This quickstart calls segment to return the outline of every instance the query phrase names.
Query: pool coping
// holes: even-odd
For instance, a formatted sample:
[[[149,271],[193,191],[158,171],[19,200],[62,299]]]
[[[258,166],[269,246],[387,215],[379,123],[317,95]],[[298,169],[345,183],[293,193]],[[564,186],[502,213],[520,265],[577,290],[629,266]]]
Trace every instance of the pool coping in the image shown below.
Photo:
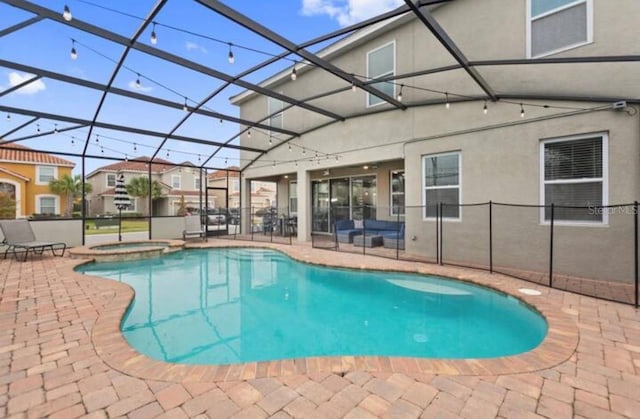
[[[377,356],[343,356],[315,357],[221,365],[195,365],[167,363],[150,358],[138,352],[129,345],[120,330],[121,321],[134,297],[134,290],[129,285],[112,280],[79,273],[74,268],[89,261],[81,260],[72,266],[72,274],[80,276],[86,280],[108,281],[114,295],[112,299],[101,312],[93,328],[91,339],[98,356],[111,367],[125,374],[146,379],[177,382],[219,382],[315,373],[335,373],[342,374],[352,371],[415,374],[464,375],[500,375],[532,372],[551,368],[571,358],[577,348],[580,331],[572,318],[561,310],[560,306],[544,300],[549,288],[532,284],[526,286],[543,291],[541,296],[530,296],[517,293],[525,282],[500,274],[491,274],[463,268],[441,266],[417,262],[406,262],[386,259],[374,256],[351,257],[341,258],[334,252],[298,246],[293,246],[264,243],[218,240],[207,243],[187,244],[187,248],[239,247],[268,248],[281,251],[297,261],[341,268],[368,269],[439,275],[484,286],[515,297],[532,307],[545,317],[548,325],[548,332],[541,344],[532,350],[518,355],[481,359],[443,359]],[[379,268],[385,265],[394,265],[392,269]]]

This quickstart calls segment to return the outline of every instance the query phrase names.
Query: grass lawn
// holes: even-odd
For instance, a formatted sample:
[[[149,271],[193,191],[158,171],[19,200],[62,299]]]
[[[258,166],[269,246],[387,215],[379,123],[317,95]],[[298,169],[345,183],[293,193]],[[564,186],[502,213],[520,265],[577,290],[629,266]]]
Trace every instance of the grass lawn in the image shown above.
[[[141,232],[148,231],[149,229],[148,221],[144,220],[132,220],[122,219],[122,233],[133,232]],[[87,235],[110,234],[117,233],[118,229],[118,226],[109,226],[101,227],[97,229],[93,220],[86,220],[86,229],[85,231]]]

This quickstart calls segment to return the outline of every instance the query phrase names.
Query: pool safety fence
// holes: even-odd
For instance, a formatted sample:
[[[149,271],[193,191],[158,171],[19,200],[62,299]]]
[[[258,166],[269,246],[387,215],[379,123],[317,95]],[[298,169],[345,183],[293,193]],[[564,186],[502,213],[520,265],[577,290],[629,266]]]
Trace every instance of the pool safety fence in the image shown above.
[[[374,206],[333,206],[312,209],[312,247],[358,254],[379,256],[401,260],[418,261],[478,269],[504,274],[538,284],[579,294],[638,306],[640,299],[638,273],[639,258],[638,203],[601,206],[533,205],[515,204],[490,201],[470,204],[439,204],[398,208]]]
[[[243,240],[274,243],[291,245],[297,234],[297,216],[287,207],[249,207],[247,208],[237,208],[229,209],[226,221],[223,218],[219,223],[209,227],[210,234],[222,239]]]

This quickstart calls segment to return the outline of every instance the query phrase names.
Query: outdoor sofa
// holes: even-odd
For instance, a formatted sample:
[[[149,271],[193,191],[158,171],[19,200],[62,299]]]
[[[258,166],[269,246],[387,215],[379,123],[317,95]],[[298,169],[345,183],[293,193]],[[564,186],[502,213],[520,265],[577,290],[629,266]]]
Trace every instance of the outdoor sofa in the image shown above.
[[[362,228],[356,228],[354,220],[338,220],[335,225],[338,242],[343,243],[353,243],[354,237],[365,234],[368,236],[381,236],[383,239],[386,238],[398,240],[404,240],[405,223],[396,221],[386,220],[382,220],[364,219]]]

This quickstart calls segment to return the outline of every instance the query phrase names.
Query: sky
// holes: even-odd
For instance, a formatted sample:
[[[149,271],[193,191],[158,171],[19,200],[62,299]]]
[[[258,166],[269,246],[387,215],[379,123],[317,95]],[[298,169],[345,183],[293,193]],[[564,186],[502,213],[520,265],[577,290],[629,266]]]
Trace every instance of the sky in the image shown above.
[[[169,0],[162,10],[140,38],[140,42],[151,45],[150,35],[153,30],[157,36],[157,48],[228,74],[235,75],[282,51],[279,47],[227,20],[194,1],[188,0]],[[123,50],[122,46],[49,20],[44,20],[0,38],[0,59],[26,66],[31,66],[106,85]],[[225,4],[296,43],[300,43],[399,6],[403,0],[226,0]],[[113,83],[115,87],[193,106],[222,85],[221,81],[132,50]],[[89,120],[93,118],[102,93],[97,90],[78,87],[48,78],[43,78],[0,98],[0,105],[57,114]],[[154,0],[45,0],[32,2],[60,13],[67,3],[74,18],[129,38],[154,5]],[[141,102],[111,94],[106,97],[97,121],[163,132],[171,130],[185,115],[184,111]],[[162,139],[96,128],[91,136],[87,153],[100,156],[121,158],[150,155]],[[238,125],[197,115],[192,117],[175,132],[180,135],[222,142],[229,140],[240,130]],[[80,153],[87,137],[88,127],[21,141],[24,145],[43,150]],[[157,157],[175,162],[202,162],[214,151],[212,147],[169,140]],[[238,108],[230,104],[229,97],[242,92],[241,88],[230,86],[204,105],[207,110],[238,116]],[[42,119],[4,138],[10,139],[68,128],[74,124]],[[8,66],[0,66],[0,91],[29,80],[32,75]],[[0,3],[0,30],[28,19],[34,15]],[[293,61],[280,61],[245,78],[255,84],[291,65]],[[0,136],[28,121],[31,117],[2,113],[0,117]],[[209,167],[243,166],[246,162],[239,162],[237,152],[224,151],[208,163]],[[87,173],[111,161],[87,159]],[[234,64],[228,63],[229,43],[233,44]],[[80,174],[80,158],[67,157],[77,164],[75,172]],[[75,60],[69,55],[73,46],[78,54]],[[326,43],[310,49],[316,51]]]

